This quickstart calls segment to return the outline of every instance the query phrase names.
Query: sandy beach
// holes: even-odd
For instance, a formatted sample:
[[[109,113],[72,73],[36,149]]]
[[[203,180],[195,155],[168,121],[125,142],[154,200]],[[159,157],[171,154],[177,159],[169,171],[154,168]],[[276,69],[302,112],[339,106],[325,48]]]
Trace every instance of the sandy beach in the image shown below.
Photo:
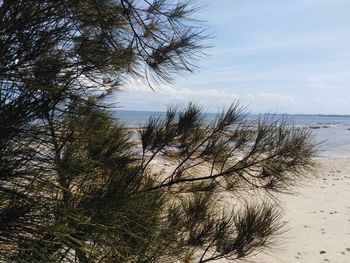
[[[302,186],[292,189],[295,194],[276,194],[276,199],[284,212],[282,220],[285,224],[285,231],[276,238],[276,246],[272,248],[266,253],[249,258],[252,262],[275,263],[283,263],[288,262],[297,263],[312,263],[325,262],[346,263],[350,263],[350,157],[321,157],[316,159],[315,172],[310,176],[308,181],[303,182]],[[220,260],[219,263],[228,263],[233,262],[226,260]],[[166,165],[163,170],[171,169],[171,165]],[[159,163],[154,168],[160,168]],[[232,202],[229,197],[226,202]]]
[[[256,262],[277,263],[284,262],[329,262],[346,263],[350,262],[350,158],[321,158],[317,160],[316,178],[297,189],[298,193],[291,195],[280,194],[278,197],[285,211],[284,220],[288,222],[286,226],[289,230],[280,236],[279,242],[279,247],[270,250],[268,255],[260,255],[253,259]]]

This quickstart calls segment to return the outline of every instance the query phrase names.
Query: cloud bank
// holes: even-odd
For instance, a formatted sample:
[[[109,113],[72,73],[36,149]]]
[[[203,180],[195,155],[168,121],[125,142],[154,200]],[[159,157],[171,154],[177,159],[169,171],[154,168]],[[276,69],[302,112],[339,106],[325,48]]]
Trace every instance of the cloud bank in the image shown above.
[[[206,20],[215,36],[209,44],[214,47],[208,51],[210,59],[201,63],[197,74],[178,78],[174,85],[158,87],[155,92],[142,83],[130,83],[114,98],[121,108],[128,110],[165,110],[168,104],[182,104],[193,101],[202,105],[209,111],[214,112],[238,99],[253,112],[301,113],[322,114],[350,114],[350,36],[349,32],[350,24],[350,0],[289,0],[285,1],[267,0],[236,1],[228,0],[213,1],[201,0],[207,7],[199,19]]]
[[[255,93],[239,94],[233,92],[229,92],[217,89],[197,89],[181,88],[179,89],[166,85],[159,87],[154,90],[142,83],[135,83],[128,85],[116,96],[115,100],[119,102],[118,104],[122,109],[131,110],[164,111],[170,105],[184,105],[189,102],[193,102],[203,106],[207,112],[216,112],[224,107],[228,106],[235,101],[240,101],[243,105],[247,105],[249,110],[253,112],[279,112],[281,113],[286,111],[295,104],[295,100],[292,95],[284,94],[270,93],[262,91],[259,91]]]

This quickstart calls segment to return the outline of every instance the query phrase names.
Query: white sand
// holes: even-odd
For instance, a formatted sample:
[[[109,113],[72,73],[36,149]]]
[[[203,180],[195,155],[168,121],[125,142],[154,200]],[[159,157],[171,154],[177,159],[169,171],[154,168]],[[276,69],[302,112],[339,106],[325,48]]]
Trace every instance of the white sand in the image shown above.
[[[318,160],[318,166],[316,174],[317,178],[312,181],[302,188],[299,188],[297,195],[278,195],[285,210],[285,220],[288,221],[287,225],[289,231],[281,235],[281,242],[278,248],[270,250],[270,255],[263,255],[255,258],[255,262],[267,262],[271,263],[280,262],[331,262],[346,263],[350,262],[350,158],[322,158]]]
[[[350,158],[318,158],[315,173],[310,178],[309,182],[305,182],[304,186],[293,190],[297,193],[293,195],[279,194],[276,197],[285,212],[283,220],[287,222],[285,227],[289,230],[279,236],[276,242],[277,246],[268,251],[268,254],[259,255],[253,258],[249,258],[252,262],[279,263],[291,262],[306,263],[330,262],[343,263],[350,263]],[[171,164],[164,164],[164,161],[155,160],[154,170],[172,170]],[[229,263],[230,261],[220,259],[219,263]],[[228,197],[226,202],[232,202]]]

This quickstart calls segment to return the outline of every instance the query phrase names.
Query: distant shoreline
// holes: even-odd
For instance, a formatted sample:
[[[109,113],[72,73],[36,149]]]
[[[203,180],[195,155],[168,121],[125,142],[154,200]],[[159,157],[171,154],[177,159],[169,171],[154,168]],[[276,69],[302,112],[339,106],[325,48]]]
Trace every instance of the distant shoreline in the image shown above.
[[[303,128],[304,127],[312,129],[315,138],[315,142],[319,145],[320,150],[318,155],[329,157],[350,157],[350,116],[346,115],[277,115],[270,114],[266,117],[285,118],[289,119],[291,123],[297,127]],[[144,127],[150,117],[152,116],[161,118],[161,119],[165,117],[165,113],[158,112],[132,111],[118,111],[114,113],[116,117],[127,129],[136,134],[137,130]],[[249,126],[254,127],[255,123],[258,119],[259,115],[248,115],[247,117]],[[215,121],[216,114],[207,114],[206,117],[208,123]]]
[[[256,116],[262,115],[263,116],[290,116],[309,116],[328,117],[339,117],[350,118],[350,114],[329,114],[309,113],[272,113],[266,112],[268,113],[249,113],[249,115]],[[167,112],[165,111],[140,110],[124,110],[119,109],[115,110],[111,111],[115,113],[121,112],[119,113],[129,113],[158,114],[164,114]],[[219,112],[204,112],[204,114],[214,115],[221,111],[217,111]]]

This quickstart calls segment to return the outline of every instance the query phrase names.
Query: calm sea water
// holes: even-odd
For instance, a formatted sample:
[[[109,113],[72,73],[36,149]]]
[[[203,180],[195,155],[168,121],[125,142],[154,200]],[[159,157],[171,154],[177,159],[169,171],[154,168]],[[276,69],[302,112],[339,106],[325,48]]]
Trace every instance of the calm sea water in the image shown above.
[[[300,127],[311,127],[316,141],[319,143],[319,156],[340,157],[350,157],[350,115],[275,115],[274,118],[286,118],[297,126]],[[129,127],[140,127],[144,125],[151,116],[164,117],[166,113],[160,112],[132,111],[115,111],[115,116],[118,117],[120,121]],[[253,123],[259,118],[259,115],[252,114],[248,116],[248,120]],[[205,115],[207,122],[214,120],[216,115],[211,113]]]

